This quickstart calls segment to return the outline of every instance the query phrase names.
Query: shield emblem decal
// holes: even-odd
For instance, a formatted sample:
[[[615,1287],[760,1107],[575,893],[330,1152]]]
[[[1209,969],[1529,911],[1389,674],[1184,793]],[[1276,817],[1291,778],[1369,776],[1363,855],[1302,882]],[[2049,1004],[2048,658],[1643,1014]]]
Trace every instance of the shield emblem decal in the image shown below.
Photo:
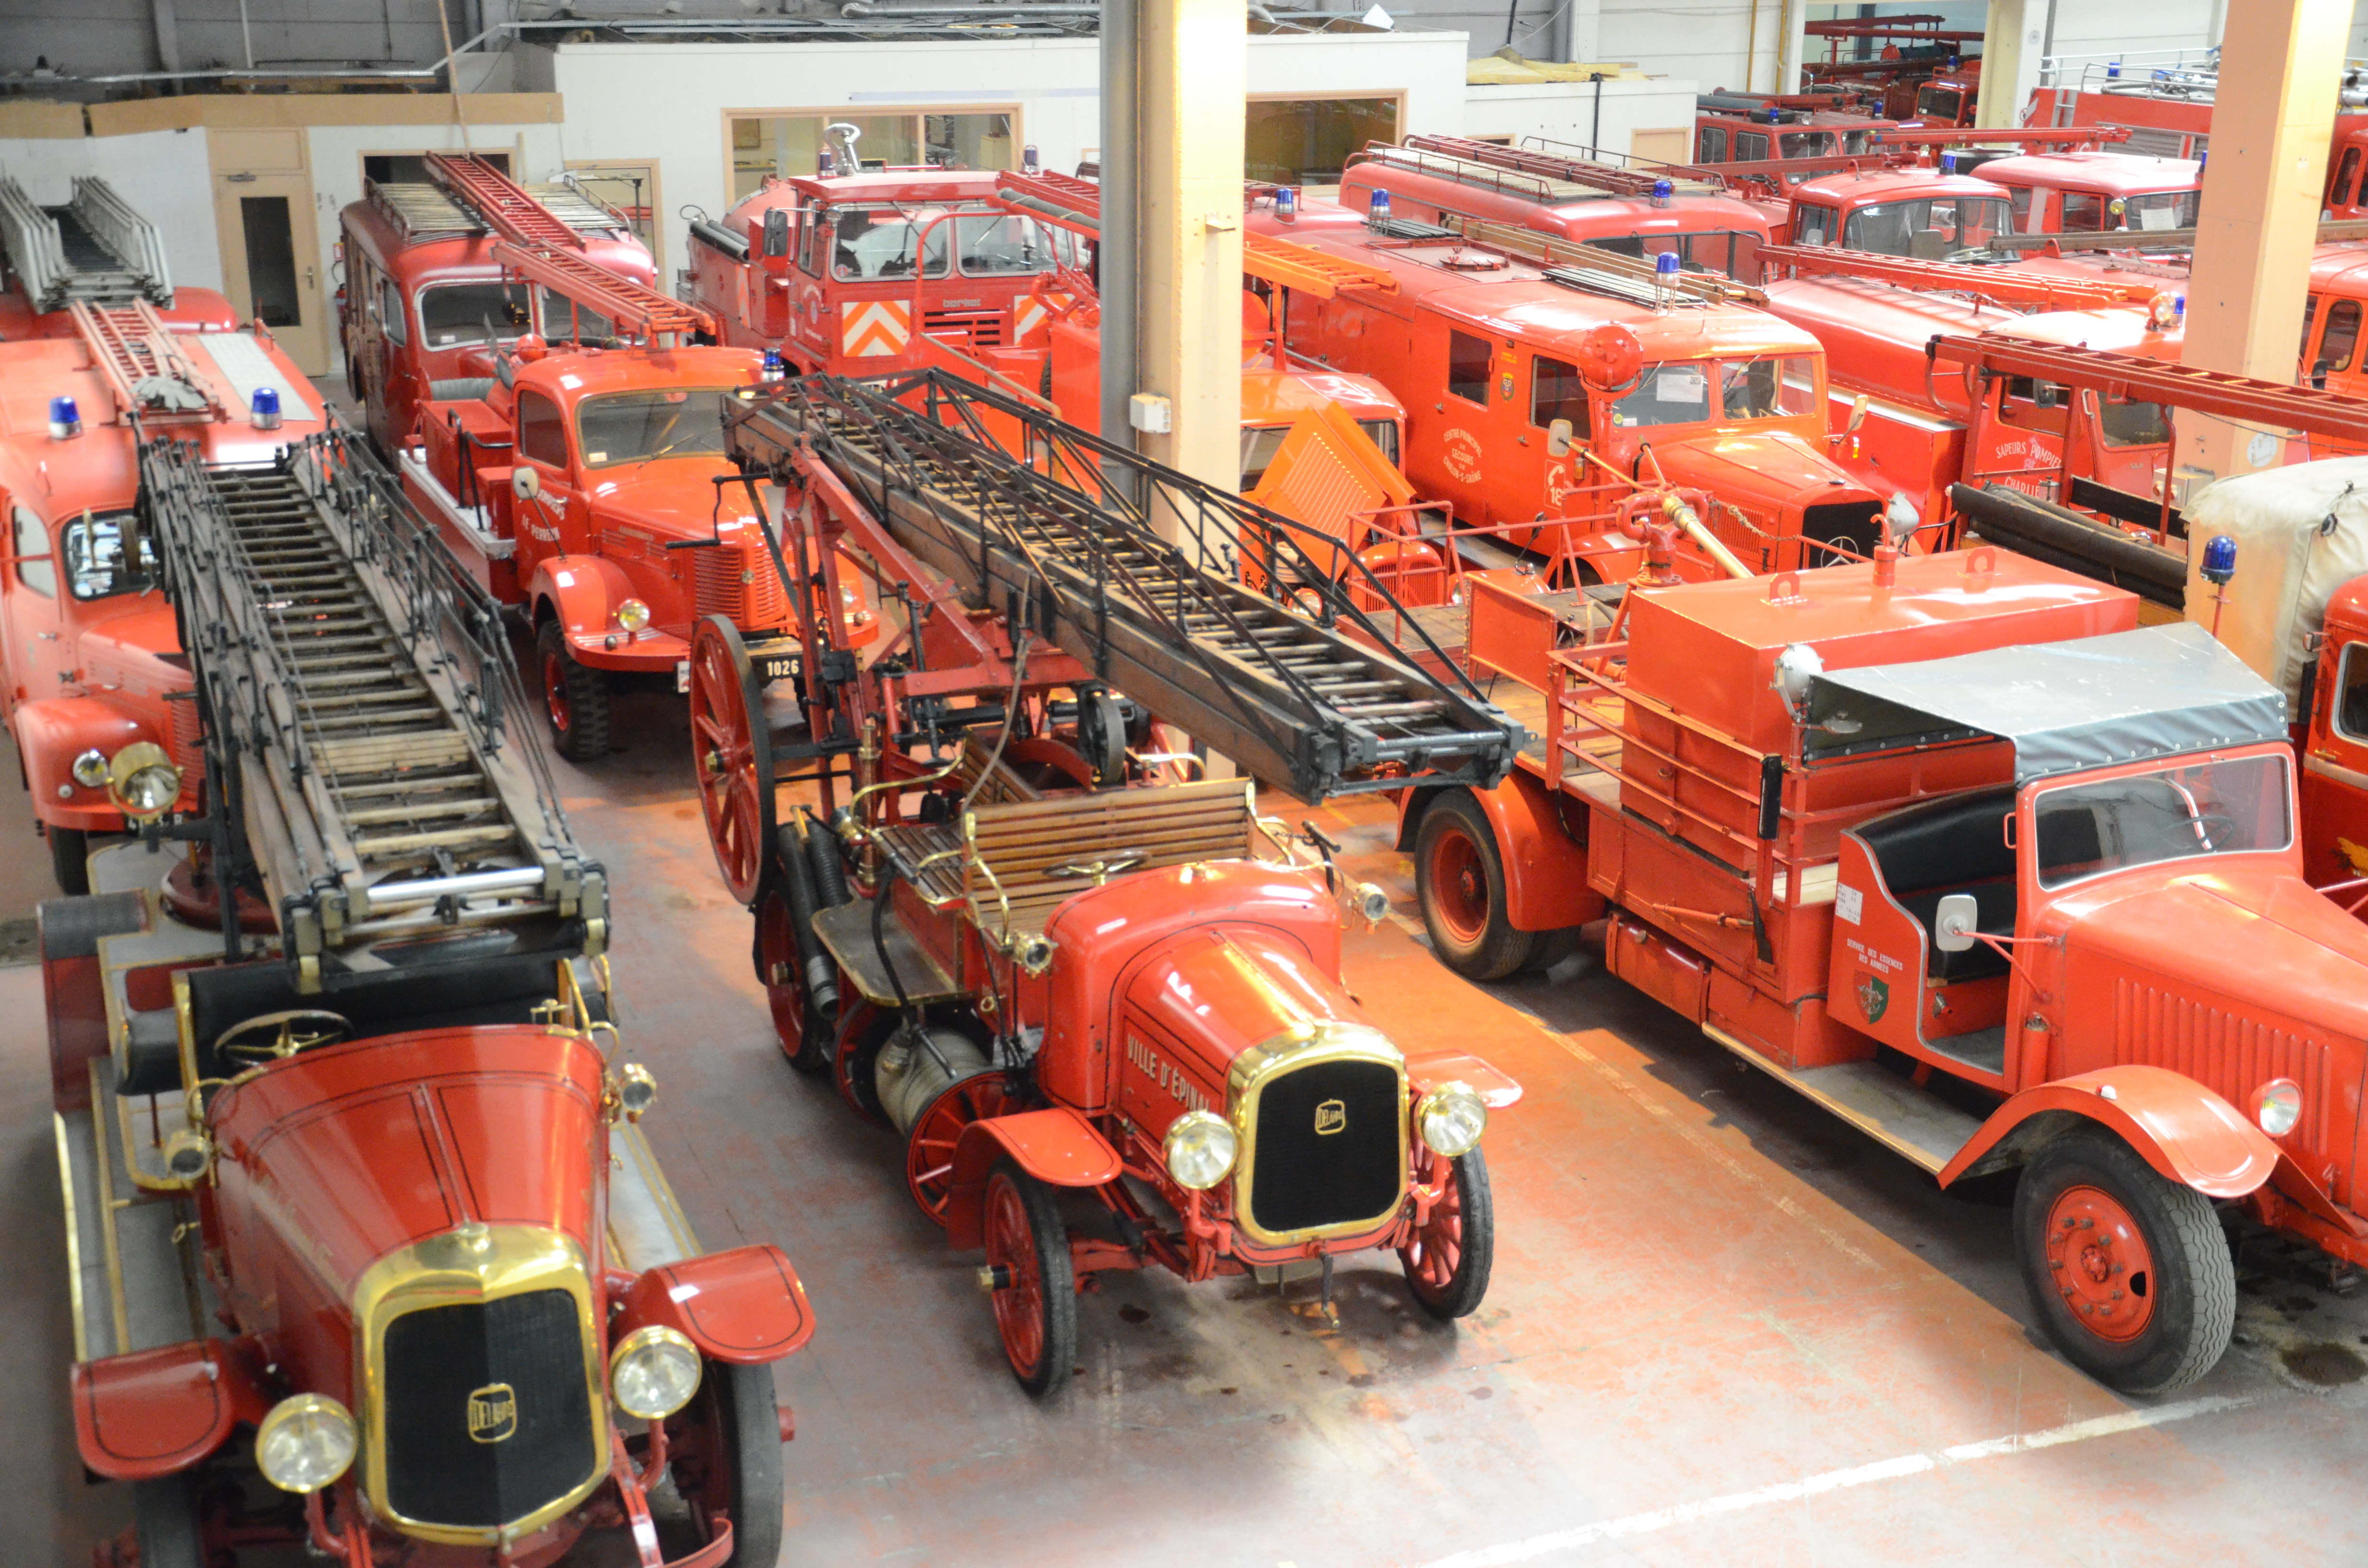
[[[1335,1134],[1346,1130],[1346,1106],[1343,1100],[1334,1098],[1319,1103],[1315,1111],[1314,1131],[1319,1136]]]
[[[1856,998],[1866,1020],[1870,1024],[1879,1021],[1886,1010],[1890,997],[1889,988],[1885,981],[1861,971],[1855,977]]]
[[[484,1444],[499,1443],[513,1436],[517,1428],[518,1417],[514,1388],[507,1383],[494,1383],[473,1391],[467,1400],[467,1422],[469,1434],[474,1441]]]

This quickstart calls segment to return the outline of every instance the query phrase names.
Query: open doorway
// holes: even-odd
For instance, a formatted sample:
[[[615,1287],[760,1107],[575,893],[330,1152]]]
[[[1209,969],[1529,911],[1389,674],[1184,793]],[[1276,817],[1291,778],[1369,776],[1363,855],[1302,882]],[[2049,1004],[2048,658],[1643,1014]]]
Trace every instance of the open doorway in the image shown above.
[[[1252,99],[1247,105],[1245,175],[1251,179],[1297,186],[1337,186],[1349,155],[1372,142],[1394,142],[1399,138],[1402,100],[1395,95],[1385,97]]]

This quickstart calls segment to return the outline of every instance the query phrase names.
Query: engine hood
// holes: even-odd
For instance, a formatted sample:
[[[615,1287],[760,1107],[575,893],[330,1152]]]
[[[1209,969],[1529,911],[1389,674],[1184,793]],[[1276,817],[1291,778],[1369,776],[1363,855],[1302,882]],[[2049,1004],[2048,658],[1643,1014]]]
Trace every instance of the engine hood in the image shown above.
[[[1824,452],[1791,431],[1702,436],[1652,447],[1654,457],[1673,483],[1702,488],[1763,520],[1829,506],[1881,506],[1883,498],[1850,477]]]
[[[78,642],[85,686],[119,687],[137,694],[153,695],[190,688],[194,683],[178,641],[174,614],[160,590],[142,595],[127,595],[101,605],[113,606],[83,631]]]
[[[626,525],[668,540],[709,537],[718,518],[726,527],[750,520],[745,492],[736,486],[727,486],[720,510],[713,478],[729,472],[729,465],[720,458],[677,457],[591,472],[587,499],[603,523]]]
[[[1137,968],[1126,990],[1131,1012],[1180,1047],[1188,1072],[1218,1096],[1241,1055],[1278,1040],[1312,1036],[1323,1023],[1364,1024],[1363,1015],[1339,984],[1318,968],[1306,947],[1286,933],[1256,926],[1220,926],[1195,928],[1161,945]]]
[[[251,1072],[217,1094],[209,1110],[218,1150],[216,1171],[226,1208],[245,1210],[314,1275],[329,1299],[344,1301],[367,1267],[383,1256],[473,1222],[542,1227],[570,1237],[597,1269],[601,1256],[593,1161],[600,1157],[603,1066],[598,1053],[582,1039],[537,1028],[478,1027],[424,1031],[318,1049]],[[233,1271],[253,1263],[233,1256]]]

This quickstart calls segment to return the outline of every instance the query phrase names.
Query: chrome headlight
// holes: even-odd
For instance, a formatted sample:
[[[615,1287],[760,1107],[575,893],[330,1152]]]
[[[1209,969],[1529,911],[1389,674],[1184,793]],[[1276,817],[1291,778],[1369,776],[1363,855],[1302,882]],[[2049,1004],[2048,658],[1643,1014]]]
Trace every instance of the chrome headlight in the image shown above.
[[[617,1091],[619,1108],[628,1121],[637,1121],[654,1104],[657,1090],[655,1075],[641,1063],[627,1063],[620,1070]]]
[[[1436,1153],[1448,1158],[1458,1158],[1477,1145],[1486,1128],[1488,1109],[1477,1092],[1458,1081],[1437,1085],[1423,1096],[1417,1106],[1416,1123],[1423,1143]]]
[[[72,776],[76,783],[87,789],[98,789],[105,786],[108,778],[108,760],[103,752],[95,747],[83,752],[74,758],[71,766]]]
[[[643,1420],[660,1420],[683,1408],[698,1392],[701,1376],[701,1359],[696,1346],[680,1331],[662,1325],[645,1325],[624,1336],[612,1354],[609,1366],[611,1392],[620,1410]]]
[[[650,623],[651,608],[643,601],[629,597],[619,603],[615,613],[618,623],[627,632],[637,633]]]
[[[283,1400],[272,1408],[257,1430],[254,1450],[257,1466],[268,1482],[282,1490],[302,1494],[319,1491],[343,1475],[358,1453],[357,1429],[351,1415],[336,1400],[316,1393],[301,1393]]]
[[[1162,1149],[1168,1174],[1181,1186],[1190,1190],[1204,1190],[1223,1180],[1234,1166],[1239,1143],[1233,1128],[1224,1119],[1208,1110],[1195,1110],[1179,1117],[1167,1130]]]
[[[111,798],[125,815],[142,823],[156,820],[171,809],[182,791],[182,774],[163,747],[152,742],[142,741],[131,744],[116,753],[108,767],[108,785]]]
[[[2302,1090],[2292,1079],[2279,1078],[2264,1084],[2257,1092],[2255,1097],[2256,1120],[2264,1132],[2273,1138],[2282,1138],[2292,1131],[2299,1122],[2302,1108]]]

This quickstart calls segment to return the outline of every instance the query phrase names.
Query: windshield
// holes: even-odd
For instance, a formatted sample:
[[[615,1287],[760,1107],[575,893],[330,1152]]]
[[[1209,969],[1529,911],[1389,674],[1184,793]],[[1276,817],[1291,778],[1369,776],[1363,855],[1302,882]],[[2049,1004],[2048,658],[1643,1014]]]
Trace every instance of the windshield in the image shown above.
[[[1927,86],[1919,92],[1917,107],[1918,116],[1940,119],[1952,122],[1960,116],[1963,97],[1958,91]]]
[[[528,292],[522,284],[490,281],[431,285],[420,290],[418,308],[426,347],[437,348],[513,339],[529,330]]]
[[[1717,398],[1715,416],[1723,421],[1753,420],[1819,414],[1817,360],[1806,355],[1668,363],[1647,367],[1633,390],[1611,404],[1611,422],[1616,427],[1658,426],[1706,422],[1713,417],[1713,394]]]
[[[953,221],[962,271],[968,276],[1021,276],[1052,272],[1057,263],[1073,261],[1071,236],[1017,215],[959,217]],[[932,239],[932,256],[936,255],[937,239]]]
[[[598,468],[655,458],[719,454],[723,451],[723,414],[737,394],[733,390],[710,388],[624,392],[587,398],[580,404],[576,420],[586,468]]]
[[[1992,236],[2010,232],[2006,198],[1960,196],[1914,199],[1870,204],[1850,214],[1844,231],[1843,247],[1930,261],[1942,259],[1954,252],[1984,246]]]
[[[1717,274],[1757,281],[1759,237],[1739,231],[1715,230],[1700,232],[1595,237],[1582,242],[1593,247],[1640,259],[1672,251],[1678,255],[1683,270]]]
[[[1781,156],[1785,159],[1793,159],[1830,155],[1833,150],[1833,136],[1829,131],[1782,132],[1778,138]]]
[[[2106,447],[2113,449],[2161,446],[2170,440],[2169,420],[2163,404],[2155,402],[2118,400],[2106,396],[2099,403],[2098,417],[2101,439]]]
[[[124,534],[134,516],[128,510],[98,515],[85,509],[64,531],[64,556],[69,586],[75,599],[91,600],[129,592],[144,591],[156,585],[156,556],[151,539],[135,531],[137,560],[134,568],[127,571],[124,557]]]
[[[598,312],[547,288],[541,291],[540,303],[542,335],[550,344],[571,343],[598,346],[614,345],[620,338],[615,324]]]
[[[2287,759],[2278,755],[2260,755],[2228,759],[2211,758],[2140,774],[2045,790],[2034,801],[2040,884],[2049,890],[2125,868],[2225,854],[2283,850],[2291,841]]]
[[[833,276],[845,281],[912,277],[922,223],[898,209],[880,208],[834,209]],[[949,274],[953,224],[939,223],[929,231],[926,272],[928,278],[943,278]]]
[[[2130,230],[2156,232],[2197,226],[2201,192],[2190,190],[2144,194],[2125,199],[2122,226]]]

